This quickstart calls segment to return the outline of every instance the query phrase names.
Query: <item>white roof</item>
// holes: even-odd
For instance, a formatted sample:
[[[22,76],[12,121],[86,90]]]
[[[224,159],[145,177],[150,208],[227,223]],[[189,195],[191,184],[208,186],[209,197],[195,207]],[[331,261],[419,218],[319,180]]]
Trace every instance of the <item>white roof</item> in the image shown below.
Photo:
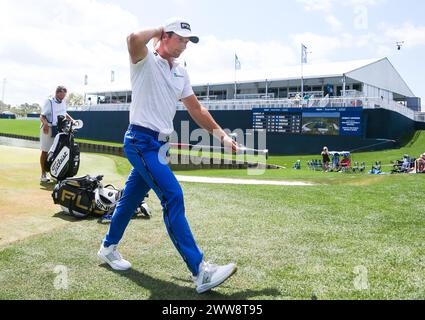
[[[345,74],[348,77],[367,84],[396,93],[402,95],[409,97],[414,97],[415,95],[401,76],[388,59],[389,58],[384,58],[375,62],[349,72]]]
[[[341,77],[345,75],[349,78],[383,89],[409,97],[414,97],[415,95],[388,59],[389,58],[381,58],[379,59],[374,59],[316,64],[309,64],[303,65],[303,75],[304,79],[324,78]],[[286,66],[279,67],[269,70],[238,70],[236,77],[237,83],[263,82],[267,79],[269,81],[280,81],[301,79],[301,65],[295,66]],[[192,82],[195,86],[218,85],[230,84],[235,82],[235,75],[233,70],[226,73],[206,73],[201,75],[202,79],[196,76],[192,77]]]

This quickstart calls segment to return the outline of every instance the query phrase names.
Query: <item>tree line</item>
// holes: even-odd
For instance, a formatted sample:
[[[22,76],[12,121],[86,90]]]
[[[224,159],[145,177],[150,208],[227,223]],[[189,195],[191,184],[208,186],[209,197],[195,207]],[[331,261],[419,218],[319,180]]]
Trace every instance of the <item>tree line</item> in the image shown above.
[[[28,114],[35,113],[41,113],[41,106],[37,103],[31,103],[33,104],[25,103],[17,106],[13,106],[9,104],[7,104],[0,100],[0,113],[7,112],[11,112],[15,114],[20,117],[24,117]],[[82,106],[84,103],[84,99],[82,95],[75,93],[71,93],[66,97],[67,105],[73,106]]]

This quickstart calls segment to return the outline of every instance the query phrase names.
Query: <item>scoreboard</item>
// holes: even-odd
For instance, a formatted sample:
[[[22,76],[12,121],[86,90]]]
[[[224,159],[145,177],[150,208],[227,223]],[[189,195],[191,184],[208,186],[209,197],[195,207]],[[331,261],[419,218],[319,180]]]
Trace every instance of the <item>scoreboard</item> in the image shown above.
[[[362,120],[363,108],[348,107],[350,108],[257,108],[252,110],[252,122],[254,131],[264,131],[271,134],[294,134],[317,135],[362,136]]]
[[[270,133],[301,133],[302,125],[302,112],[294,112],[286,111],[289,109],[254,109],[253,112],[253,130],[264,130]]]

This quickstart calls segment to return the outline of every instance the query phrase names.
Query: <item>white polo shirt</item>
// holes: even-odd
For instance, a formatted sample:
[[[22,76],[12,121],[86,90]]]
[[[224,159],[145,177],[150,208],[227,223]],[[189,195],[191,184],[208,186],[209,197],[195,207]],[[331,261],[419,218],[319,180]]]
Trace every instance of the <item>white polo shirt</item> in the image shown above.
[[[57,101],[56,98],[49,98],[45,103],[42,109],[41,115],[45,116],[48,122],[49,122],[49,126],[56,126],[57,124],[57,118],[59,115],[66,116],[66,104],[65,99],[60,102]]]
[[[171,134],[174,130],[173,121],[176,111],[177,102],[194,94],[186,69],[175,62],[171,70],[169,63],[158,54],[149,50],[147,57],[136,64],[131,63],[130,69],[132,89],[132,102],[130,108],[130,124],[139,125],[164,134]]]

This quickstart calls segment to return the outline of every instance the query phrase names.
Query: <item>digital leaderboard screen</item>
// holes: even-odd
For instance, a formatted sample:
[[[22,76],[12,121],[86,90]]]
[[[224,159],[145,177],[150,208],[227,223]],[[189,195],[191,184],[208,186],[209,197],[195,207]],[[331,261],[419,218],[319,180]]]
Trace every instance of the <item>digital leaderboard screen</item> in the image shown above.
[[[362,120],[363,108],[355,108],[351,107],[349,108],[265,108],[252,110],[253,129],[257,131],[264,131],[268,133],[279,134],[293,134],[316,135],[362,136]]]

